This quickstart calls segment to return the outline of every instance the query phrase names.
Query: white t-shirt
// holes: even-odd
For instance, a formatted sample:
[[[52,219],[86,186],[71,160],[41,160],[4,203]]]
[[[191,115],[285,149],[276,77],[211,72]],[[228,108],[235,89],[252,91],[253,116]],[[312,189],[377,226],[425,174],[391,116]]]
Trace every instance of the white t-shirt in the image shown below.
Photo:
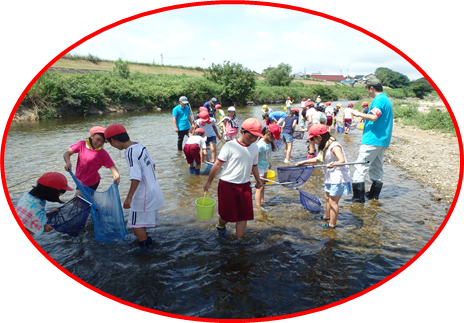
[[[311,108],[307,110],[306,115],[306,116],[309,121],[309,116],[313,117],[312,118],[313,123],[314,123],[314,119],[317,118],[317,122],[321,121],[320,120],[320,114],[315,108]]]
[[[325,167],[324,168],[324,184],[334,184],[347,183],[351,182],[350,170],[348,165],[343,166],[337,166],[330,169]],[[328,164],[332,162],[337,162],[338,158],[331,151],[334,147],[338,146],[341,148],[343,156],[344,156],[345,162],[348,162],[345,154],[343,149],[337,141],[333,141],[325,151],[324,156],[323,163]]]
[[[218,156],[218,160],[225,162],[223,168],[220,178],[222,180],[230,183],[239,184],[250,182],[250,174],[253,166],[258,164],[258,147],[256,143],[254,143],[249,146],[245,146],[239,143],[237,138],[224,144]]]
[[[140,212],[154,211],[157,210],[164,205],[165,201],[158,180],[157,180],[154,168],[154,161],[150,156],[146,148],[141,144],[136,142],[136,143],[125,150],[125,155],[129,170],[129,180],[139,180],[140,182],[132,198],[131,211]]]
[[[197,119],[195,122],[196,125],[204,130],[205,132],[206,137],[215,137],[216,135],[215,131],[214,131],[213,127],[216,123],[216,122],[215,118],[210,118],[211,123],[204,123],[206,124],[202,126],[201,123],[201,119]]]
[[[206,143],[204,138],[203,137],[196,135],[192,135],[194,136],[189,137],[186,143],[187,144],[196,144],[202,149],[206,149]]]
[[[326,116],[328,116],[332,117],[334,110],[335,109],[331,106],[327,106],[325,110]]]
[[[347,119],[351,119],[352,117],[352,115],[353,109],[348,107],[346,109],[345,107],[344,114],[344,118]]]

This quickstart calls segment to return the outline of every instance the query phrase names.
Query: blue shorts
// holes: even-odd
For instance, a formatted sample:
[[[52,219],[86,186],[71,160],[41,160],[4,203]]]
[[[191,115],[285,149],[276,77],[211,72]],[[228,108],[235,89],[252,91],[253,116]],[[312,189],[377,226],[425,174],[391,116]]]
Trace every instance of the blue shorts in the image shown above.
[[[216,138],[216,136],[211,136],[213,137],[207,137],[206,146],[207,146],[211,143],[217,143]]]
[[[325,192],[329,193],[329,197],[330,196],[349,195],[352,194],[352,190],[351,183],[349,182],[348,183],[332,184],[325,184]]]
[[[292,142],[294,141],[293,136],[292,134],[284,133],[283,135],[282,133],[282,138],[283,142]]]

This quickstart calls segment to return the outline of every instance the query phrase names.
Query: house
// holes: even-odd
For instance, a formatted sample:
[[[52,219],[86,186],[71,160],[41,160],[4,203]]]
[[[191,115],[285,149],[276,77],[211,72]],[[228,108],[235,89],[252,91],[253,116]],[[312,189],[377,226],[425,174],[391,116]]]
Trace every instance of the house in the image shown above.
[[[295,79],[304,79],[306,77],[306,73],[299,72],[294,74]]]
[[[342,75],[323,75],[311,74],[311,78],[314,79],[316,79],[328,81],[340,81],[345,80],[345,77]]]

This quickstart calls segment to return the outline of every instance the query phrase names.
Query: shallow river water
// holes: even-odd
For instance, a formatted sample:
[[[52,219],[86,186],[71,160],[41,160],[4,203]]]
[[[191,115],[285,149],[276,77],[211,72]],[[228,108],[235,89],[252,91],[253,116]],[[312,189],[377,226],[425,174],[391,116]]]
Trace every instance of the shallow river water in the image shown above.
[[[197,219],[194,201],[202,196],[206,177],[190,175],[186,162],[176,148],[177,136],[173,130],[171,111],[154,111],[12,124],[7,139],[5,153],[5,174],[10,197],[14,205],[43,172],[55,170],[64,173],[74,188],[71,178],[64,170],[63,152],[72,144],[87,137],[89,129],[95,125],[124,124],[132,140],[144,143],[156,164],[156,171],[167,203],[161,208],[159,226],[147,230],[155,242],[153,250],[141,252],[131,229],[125,240],[115,243],[103,243],[94,241],[93,224],[90,219],[83,233],[75,238],[54,231],[34,238],[41,248],[66,270],[95,287],[118,298],[147,308],[179,315],[206,318],[237,319],[271,317],[309,310],[338,301],[365,290],[392,274],[417,254],[431,238],[446,216],[449,204],[435,202],[431,196],[433,189],[416,182],[398,168],[385,163],[385,182],[380,201],[368,201],[364,205],[348,202],[348,195],[340,200],[340,212],[337,229],[324,229],[319,226],[323,222],[304,209],[300,203],[298,191],[277,186],[267,188],[265,195],[267,212],[255,210],[255,221],[249,222],[246,237],[249,246],[236,245],[233,238],[220,238],[216,235],[217,209],[213,220]],[[347,134],[333,134],[345,149],[348,161],[355,161],[361,138],[360,129]],[[129,187],[128,173],[124,153],[105,145],[121,174],[120,193],[123,202]],[[319,167],[300,189],[320,198],[324,206],[323,171]],[[261,108],[248,106],[236,109],[240,121],[252,116],[261,120]],[[101,168],[102,179],[99,190],[106,190],[112,183],[111,171]],[[305,141],[296,140],[291,157],[303,157],[306,153]],[[273,153],[273,169],[283,164],[284,154],[283,150]],[[218,178],[210,189],[211,197],[216,198]],[[71,199],[73,193],[65,193],[63,200]],[[48,203],[47,210],[58,204]],[[235,232],[229,224],[229,232]]]

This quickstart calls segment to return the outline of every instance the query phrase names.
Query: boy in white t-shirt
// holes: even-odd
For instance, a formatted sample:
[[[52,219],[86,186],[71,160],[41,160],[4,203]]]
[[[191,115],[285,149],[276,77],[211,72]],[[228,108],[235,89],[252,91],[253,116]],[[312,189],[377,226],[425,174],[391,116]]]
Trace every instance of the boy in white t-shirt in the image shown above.
[[[353,120],[354,122],[353,111],[353,103],[348,103],[348,107],[344,109],[344,118],[345,130],[345,134],[348,134],[350,130],[349,125]]]
[[[147,149],[140,143],[131,141],[124,127],[119,124],[113,124],[105,129],[105,137],[110,145],[120,150],[125,150],[125,155],[129,170],[129,177],[131,184],[126,198],[123,205],[123,209],[130,209],[127,226],[132,228],[139,242],[139,246],[143,248],[151,247],[153,243],[151,237],[147,237],[146,231],[145,227],[155,227],[159,216],[158,210],[164,205],[164,197],[155,173],[155,163],[148,153]]]
[[[218,204],[219,222],[217,226],[218,235],[226,236],[226,224],[229,222],[236,223],[236,235],[239,243],[244,244],[242,239],[246,231],[247,221],[254,220],[252,191],[250,184],[250,173],[251,171],[256,180],[255,188],[260,189],[262,186],[257,165],[258,165],[258,146],[254,144],[259,137],[263,137],[262,133],[262,126],[259,120],[252,118],[248,118],[241,124],[241,137],[237,139],[227,142],[220,151],[218,158],[211,170],[207,181],[204,186],[204,192],[208,190],[214,178],[221,168],[223,167],[218,186]]]
[[[202,128],[198,128],[193,135],[189,137],[189,138],[184,146],[184,152],[188,165],[189,163],[190,174],[196,175],[200,175],[201,162],[206,159],[209,163],[209,158],[206,151],[206,143],[204,137],[206,132]],[[194,161],[197,164],[194,167]]]

